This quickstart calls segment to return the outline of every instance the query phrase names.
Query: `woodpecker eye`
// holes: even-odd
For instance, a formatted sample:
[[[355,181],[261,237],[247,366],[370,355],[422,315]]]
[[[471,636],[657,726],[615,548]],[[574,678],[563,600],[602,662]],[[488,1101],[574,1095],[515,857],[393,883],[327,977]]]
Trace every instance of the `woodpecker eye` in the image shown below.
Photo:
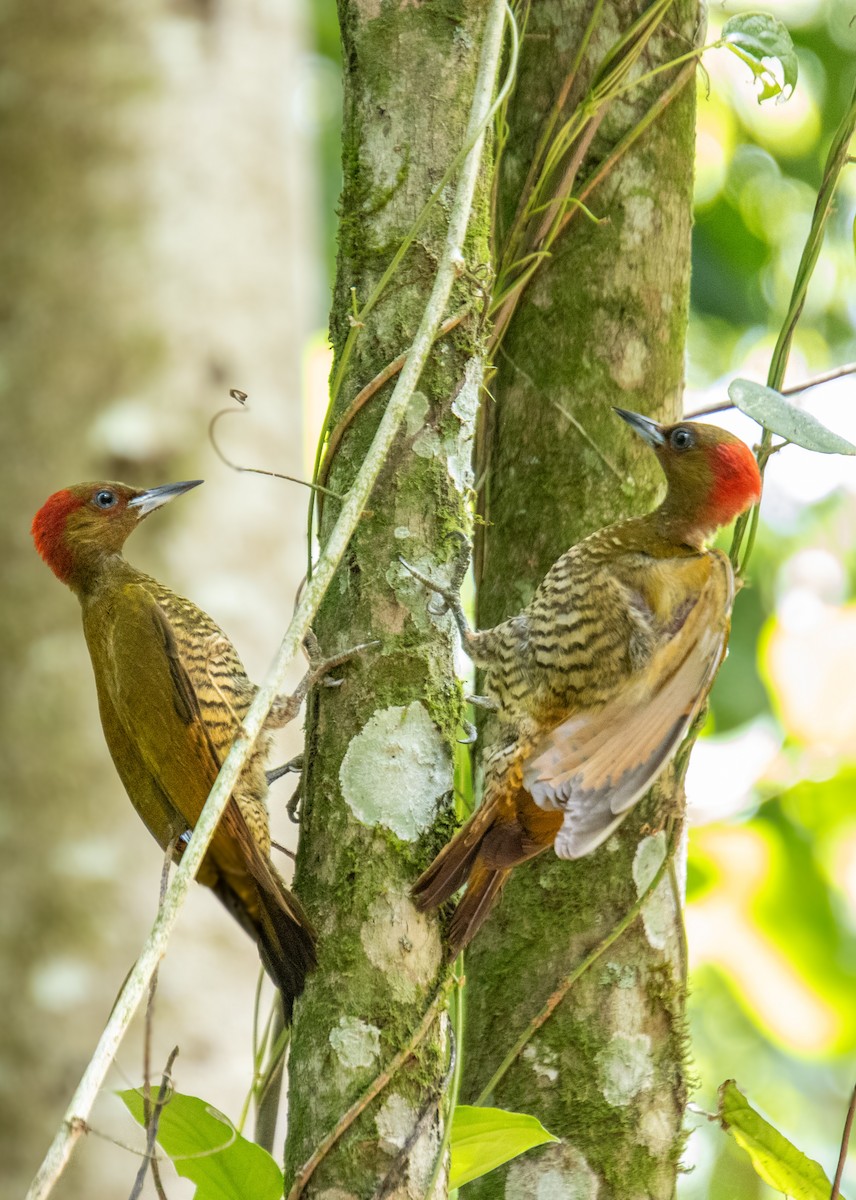
[[[116,495],[111,491],[103,489],[95,493],[93,500],[94,504],[101,509],[108,509],[116,505],[117,501]]]
[[[694,445],[695,441],[694,435],[691,430],[685,427],[679,427],[672,432],[670,438],[670,442],[673,448],[680,451],[686,450]]]

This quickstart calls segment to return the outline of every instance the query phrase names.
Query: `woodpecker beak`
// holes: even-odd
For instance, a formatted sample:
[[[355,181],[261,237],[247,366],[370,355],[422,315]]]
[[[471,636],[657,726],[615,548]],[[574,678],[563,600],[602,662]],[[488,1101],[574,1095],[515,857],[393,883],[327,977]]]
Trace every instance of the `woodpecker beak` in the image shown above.
[[[651,419],[631,411],[616,407],[612,409],[640,436],[655,450],[665,444],[666,438],[662,427]]]
[[[145,491],[136,496],[128,502],[128,507],[137,509],[140,520],[151,512],[191,489],[201,484],[204,480],[191,480],[165,485]]]

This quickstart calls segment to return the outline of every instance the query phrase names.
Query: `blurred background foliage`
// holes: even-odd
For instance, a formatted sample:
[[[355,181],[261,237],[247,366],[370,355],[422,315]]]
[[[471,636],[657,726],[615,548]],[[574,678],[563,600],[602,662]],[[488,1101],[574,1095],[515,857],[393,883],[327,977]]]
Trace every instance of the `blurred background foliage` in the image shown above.
[[[768,467],[762,522],[746,586],[736,604],[730,656],[717,682],[705,735],[696,750],[688,779],[690,821],[687,918],[691,974],[690,1017],[697,1076],[680,1200],[764,1200],[776,1194],[757,1177],[743,1154],[704,1114],[715,1111],[717,1087],[731,1076],[772,1123],[833,1175],[850,1091],[856,1081],[856,687],[856,459],[821,456],[788,447]],[[787,103],[758,105],[748,70],[724,49],[707,53],[700,73],[692,306],[687,365],[686,411],[724,401],[728,382],[737,375],[764,381],[808,227],[829,142],[849,102],[856,62],[856,23],[847,0],[777,0],[770,8],[792,33],[799,59],[799,85]],[[796,338],[787,377],[788,387],[856,359],[854,228],[856,169],[850,167],[843,182]],[[326,243],[331,272],[335,245],[334,201],[338,194],[338,37],[334,4],[314,5],[319,163],[325,200]],[[803,393],[806,407],[842,435],[856,442],[856,386],[852,375]],[[742,6],[716,4],[710,8],[708,42]],[[714,417],[753,442],[759,427],[737,413]],[[323,334],[310,351],[309,379],[324,380]],[[843,1185],[856,1193],[856,1168],[851,1166]],[[323,402],[309,387],[312,413]]]

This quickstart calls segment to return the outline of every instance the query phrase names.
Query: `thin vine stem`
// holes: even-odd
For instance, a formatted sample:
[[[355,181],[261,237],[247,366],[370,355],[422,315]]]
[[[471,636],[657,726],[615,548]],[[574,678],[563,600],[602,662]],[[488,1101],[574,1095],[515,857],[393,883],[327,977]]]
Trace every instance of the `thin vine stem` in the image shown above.
[[[575,983],[588,971],[601,956],[634,922],[668,870],[674,850],[674,837],[667,841],[663,860],[652,878],[625,915],[562,982],[548,999],[540,1011],[518,1037],[474,1102],[478,1106],[485,1105],[496,1087],[536,1032],[544,1025]]]
[[[849,106],[836,131],[826,161],[808,235],[800,259],[787,311],[772,354],[767,380],[767,387],[781,391],[796,328],[804,307],[807,291],[820,254],[837,187],[844,168],[850,161],[849,149],[856,125],[856,83],[853,85]],[[730,553],[731,562],[738,577],[743,578],[754,547],[759,518],[759,509],[757,505],[737,520]],[[758,452],[759,469],[763,475],[771,450],[773,434],[764,428]],[[744,539],[747,545],[741,556]]]
[[[307,580],[272,667],[258,691],[217,777],[167,892],[163,908],[121,990],[92,1057],[74,1093],[50,1147],[28,1191],[26,1200],[46,1200],[61,1176],[82,1133],[93,1104],[166,947],[189,890],[240,775],[255,746],[270,709],[283,688],[290,663],[298,653],[357,526],[401,426],[444,315],[463,250],[481,164],[485,129],[493,111],[492,100],[501,57],[502,35],[507,7],[505,0],[492,0],[486,19],[478,73],[465,138],[469,148],[459,172],[445,243],[440,255],[433,285],[407,361],[401,372],[370,447],[345,500],[311,579]]]
[[[452,160],[366,301],[354,317],[336,366],[330,388],[330,395],[316,449],[313,471],[313,482],[317,481],[325,455],[325,448],[333,413],[358,332],[397,271],[407,252],[426,222],[436,202],[477,144],[481,146],[487,129],[509,94],[516,76],[519,53],[519,36],[513,12],[507,0],[503,0],[504,19],[510,32],[509,63],[505,78],[495,98],[476,126],[468,126],[465,143]],[[307,520],[307,580],[312,579],[313,569],[312,549],[315,518],[314,493],[309,500]]]

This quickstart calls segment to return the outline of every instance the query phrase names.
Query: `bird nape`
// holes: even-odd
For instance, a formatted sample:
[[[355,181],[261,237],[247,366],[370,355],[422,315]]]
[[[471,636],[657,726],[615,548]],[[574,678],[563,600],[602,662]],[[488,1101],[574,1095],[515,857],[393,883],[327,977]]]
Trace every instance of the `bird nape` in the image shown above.
[[[198,479],[142,491],[114,482],[83,483],[53,494],[36,515],[31,529],[37,550],[51,569],[78,596],[94,674],[104,735],[118,773],[137,812],[164,851],[174,843],[176,858],[181,855],[255,691],[230,640],[206,613],[128,563],[121,553],[127,537],[148,514],[202,482]],[[197,880],[210,887],[237,921],[257,942],[263,964],[281,993],[287,1020],[315,962],[315,936],[306,914],[271,863],[265,762],[272,730],[284,724],[294,711],[285,699],[276,703],[238,781],[198,872]]]
[[[559,858],[578,858],[591,853],[608,838],[673,757],[706,698],[726,650],[734,588],[731,564],[722,551],[705,549],[705,538],[760,500],[761,480],[756,460],[744,442],[718,427],[686,422],[663,426],[640,414],[615,410],[653,449],[668,482],[664,500],[652,513],[608,526],[571,548],[552,566],[528,607],[492,630],[470,631],[457,594],[415,571],[415,576],[446,599],[458,624],[466,653],[485,673],[484,690],[497,709],[483,755],[484,781],[481,805],[414,884],[414,897],[423,911],[438,906],[467,885],[449,924],[450,951],[457,954],[481,927],[514,867],[553,846]]]

